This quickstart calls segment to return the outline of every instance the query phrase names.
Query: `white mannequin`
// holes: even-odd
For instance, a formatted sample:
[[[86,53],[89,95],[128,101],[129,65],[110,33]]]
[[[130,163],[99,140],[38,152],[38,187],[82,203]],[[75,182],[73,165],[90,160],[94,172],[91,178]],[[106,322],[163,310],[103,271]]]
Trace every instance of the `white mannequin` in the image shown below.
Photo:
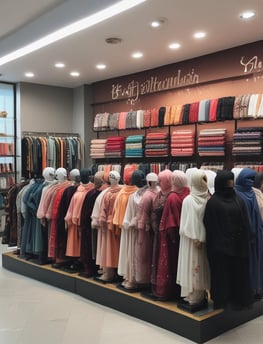
[[[45,182],[51,182],[55,180],[55,169],[52,167],[47,167],[43,170],[42,174],[43,178],[44,176]]]
[[[72,182],[72,184],[79,183],[80,179],[80,173],[79,169],[72,169],[69,174],[70,175],[70,179]]]
[[[67,172],[65,168],[60,167],[60,168],[57,169],[55,173],[56,178],[60,184],[61,183],[64,182],[67,178]]]
[[[111,171],[109,174],[109,182],[111,186],[114,186],[118,184],[120,180],[120,176],[119,172],[115,171]]]
[[[154,189],[158,189],[158,177],[156,173],[150,172],[152,173],[148,173],[146,177],[147,184],[150,188]]]

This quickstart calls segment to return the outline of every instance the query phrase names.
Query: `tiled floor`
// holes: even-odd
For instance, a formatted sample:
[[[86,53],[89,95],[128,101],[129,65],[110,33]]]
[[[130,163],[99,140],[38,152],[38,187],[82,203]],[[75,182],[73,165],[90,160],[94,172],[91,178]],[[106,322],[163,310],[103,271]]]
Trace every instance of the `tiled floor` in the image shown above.
[[[191,344],[192,342],[175,334],[100,305],[91,302],[76,295],[14,273],[2,268],[2,261],[0,267],[0,344],[7,344],[88,344],[133,344],[137,343],[150,344]],[[263,316],[254,320],[224,334],[206,343],[215,344],[227,343],[236,344],[261,344],[263,340]],[[0,245],[0,253],[10,250],[5,245]]]

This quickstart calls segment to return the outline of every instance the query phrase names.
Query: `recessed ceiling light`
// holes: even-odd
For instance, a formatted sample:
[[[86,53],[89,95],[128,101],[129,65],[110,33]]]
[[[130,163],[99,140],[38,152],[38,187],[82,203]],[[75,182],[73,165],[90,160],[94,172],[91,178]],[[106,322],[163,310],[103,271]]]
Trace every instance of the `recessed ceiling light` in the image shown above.
[[[65,64],[61,62],[59,62],[55,64],[55,67],[60,68],[64,68],[65,66]]]
[[[106,65],[104,64],[98,64],[97,63],[96,68],[101,70],[106,68]]]
[[[31,78],[35,76],[33,72],[26,72],[25,75],[26,77]]]
[[[146,1],[147,0],[122,0],[118,1],[112,5],[104,8],[104,9],[79,20],[73,23],[63,27],[47,35],[20,48],[0,57],[0,66],[17,59],[28,54],[62,39],[80,31],[84,30],[126,11]]]
[[[175,42],[173,44],[172,42],[169,46],[170,49],[177,49],[181,47],[181,45],[179,43]]]
[[[200,32],[202,31],[194,33],[194,38],[200,39],[205,37],[206,35],[206,33],[204,32]]]
[[[110,37],[105,39],[106,43],[111,44],[120,44],[122,41],[122,39],[117,37]]]
[[[150,23],[150,26],[153,28],[158,28],[164,24],[167,20],[167,18],[161,17],[159,18],[158,18],[154,20]]]
[[[132,57],[136,59],[138,59],[142,57],[144,55],[140,52],[136,52],[132,54]]]
[[[78,77],[80,74],[80,73],[76,71],[73,71],[69,74],[74,77]]]
[[[247,12],[243,12],[240,16],[241,19],[249,19],[255,16],[255,12],[253,11],[245,11]]]

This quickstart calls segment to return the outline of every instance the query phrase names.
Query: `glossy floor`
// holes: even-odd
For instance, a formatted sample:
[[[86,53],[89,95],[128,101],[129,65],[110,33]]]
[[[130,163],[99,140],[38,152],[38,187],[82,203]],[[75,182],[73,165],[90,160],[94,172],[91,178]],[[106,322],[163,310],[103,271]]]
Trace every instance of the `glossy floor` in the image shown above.
[[[1,262],[0,271],[0,344],[70,344],[74,343],[81,344],[133,344],[137,343],[150,344],[191,344],[192,342],[175,334],[113,310],[91,302],[76,295],[11,272],[3,268]],[[207,342],[217,344],[226,343],[237,344],[261,344],[263,339],[263,316],[260,317]],[[0,243],[0,249],[1,253],[11,249]]]

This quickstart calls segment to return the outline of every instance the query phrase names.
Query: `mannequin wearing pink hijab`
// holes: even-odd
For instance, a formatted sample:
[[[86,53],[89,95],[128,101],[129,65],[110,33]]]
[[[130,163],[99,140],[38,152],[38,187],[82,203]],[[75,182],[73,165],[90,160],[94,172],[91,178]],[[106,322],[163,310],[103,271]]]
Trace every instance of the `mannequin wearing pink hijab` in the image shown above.
[[[167,198],[165,203],[159,228],[159,253],[157,265],[157,269],[156,284],[153,288],[153,293],[157,299],[165,300],[172,299],[179,299],[181,291],[180,286],[176,284],[177,266],[179,248],[180,238],[179,232],[180,218],[183,199],[189,194],[190,190],[188,183],[188,179],[185,173],[179,170],[175,170],[172,174],[172,189]]]
[[[153,242],[151,272],[151,292],[146,296],[153,298],[155,298],[153,291],[155,288],[156,282],[157,266],[159,254],[159,240],[160,238],[159,227],[165,203],[168,196],[172,189],[172,172],[168,169],[167,169],[160,172],[158,176],[158,181],[160,189],[156,196],[155,201],[154,199],[151,215],[151,220],[153,232]]]

